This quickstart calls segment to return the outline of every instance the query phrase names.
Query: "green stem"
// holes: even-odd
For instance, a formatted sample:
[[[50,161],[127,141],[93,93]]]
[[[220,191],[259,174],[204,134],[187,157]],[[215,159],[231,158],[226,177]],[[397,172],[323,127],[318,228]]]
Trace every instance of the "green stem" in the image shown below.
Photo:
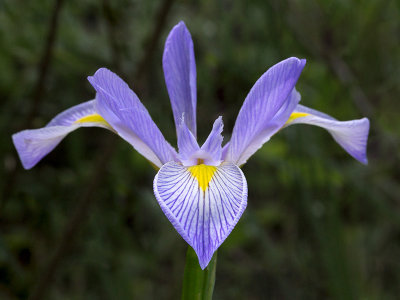
[[[215,252],[208,266],[203,270],[200,267],[197,256],[194,250],[189,246],[188,247],[186,258],[186,263],[184,273],[182,293],[182,300],[211,300],[212,298],[215,281],[217,258],[217,252]]]

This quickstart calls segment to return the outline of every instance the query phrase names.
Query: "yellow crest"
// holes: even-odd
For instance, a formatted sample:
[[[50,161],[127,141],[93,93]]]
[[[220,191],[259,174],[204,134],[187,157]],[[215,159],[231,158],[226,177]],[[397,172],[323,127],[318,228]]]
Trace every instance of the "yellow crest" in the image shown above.
[[[111,127],[108,123],[103,117],[98,114],[92,114],[83,117],[75,121],[74,123],[101,123],[107,126]]]
[[[286,122],[285,125],[286,125],[290,123],[294,120],[298,118],[304,117],[309,115],[311,114],[299,112],[295,112],[291,114],[289,118]]]
[[[196,178],[199,184],[200,188],[204,191],[207,189],[212,178],[218,167],[201,164],[200,165],[196,165],[189,167],[188,168],[189,173],[190,172],[192,176]]]

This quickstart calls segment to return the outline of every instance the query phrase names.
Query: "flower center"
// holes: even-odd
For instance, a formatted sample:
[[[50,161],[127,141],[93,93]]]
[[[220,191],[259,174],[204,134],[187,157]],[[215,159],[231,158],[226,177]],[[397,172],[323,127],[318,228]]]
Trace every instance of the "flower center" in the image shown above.
[[[216,160],[211,154],[201,149],[197,151],[193,153],[192,153],[186,157],[179,157],[180,161],[183,165],[187,167],[192,166],[200,165],[215,166],[219,166],[221,162],[220,160]]]

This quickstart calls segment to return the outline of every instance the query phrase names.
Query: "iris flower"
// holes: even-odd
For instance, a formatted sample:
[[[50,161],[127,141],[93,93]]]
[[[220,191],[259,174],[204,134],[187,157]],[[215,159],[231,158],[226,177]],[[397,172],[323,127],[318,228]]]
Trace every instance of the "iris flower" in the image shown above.
[[[367,164],[366,147],[370,121],[366,118],[342,122],[322,113],[299,104],[300,95],[294,87],[305,65],[305,60],[292,57],[278,63],[265,72],[256,82],[245,99],[237,117],[230,140],[223,147],[223,124],[221,116],[217,118],[206,141],[200,147],[196,138],[196,69],[192,38],[184,23],[180,22],[172,29],[166,41],[163,57],[163,69],[176,127],[178,152],[167,142],[159,129],[138,97],[120,77],[103,67],[87,78],[96,91],[95,99],[75,106],[59,114],[43,128],[23,131],[13,134],[13,141],[25,169],[30,169],[58,145],[65,136],[78,128],[94,126],[106,128],[119,135],[158,169],[153,185],[155,196],[163,212],[183,239],[195,250],[202,270],[207,266],[214,253],[231,232],[239,220],[247,205],[247,184],[246,179],[240,167],[277,132],[286,127],[296,124],[312,124],[326,129],[340,146],[361,163]]]

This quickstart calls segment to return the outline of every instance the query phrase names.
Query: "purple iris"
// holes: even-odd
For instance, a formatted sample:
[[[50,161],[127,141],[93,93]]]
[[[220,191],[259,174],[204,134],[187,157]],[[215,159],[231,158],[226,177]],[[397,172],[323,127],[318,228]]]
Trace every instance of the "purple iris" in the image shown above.
[[[180,22],[171,31],[166,41],[163,59],[164,74],[173,112],[178,141],[178,152],[168,143],[137,96],[122,79],[108,69],[102,68],[88,78],[97,93],[95,99],[75,106],[59,114],[43,128],[31,130],[24,130],[13,135],[13,141],[25,169],[31,169],[46,155],[69,133],[80,127],[98,126],[111,130],[127,141],[142,155],[159,169],[154,181],[154,193],[161,208],[169,220],[181,236],[196,252],[202,269],[207,266],[213,254],[230,233],[240,218],[247,205],[247,185],[245,177],[240,167],[266,142],[279,130],[291,125],[301,123],[316,125],[326,129],[341,146],[353,157],[363,163],[367,164],[366,149],[370,121],[366,118],[341,122],[327,115],[299,104],[300,95],[294,87],[306,62],[305,59],[289,58],[273,66],[260,77],[248,94],[238,115],[232,134],[231,140],[222,146],[222,117],[217,118],[205,143],[200,148],[196,139],[196,69],[192,38],[184,23]]]

